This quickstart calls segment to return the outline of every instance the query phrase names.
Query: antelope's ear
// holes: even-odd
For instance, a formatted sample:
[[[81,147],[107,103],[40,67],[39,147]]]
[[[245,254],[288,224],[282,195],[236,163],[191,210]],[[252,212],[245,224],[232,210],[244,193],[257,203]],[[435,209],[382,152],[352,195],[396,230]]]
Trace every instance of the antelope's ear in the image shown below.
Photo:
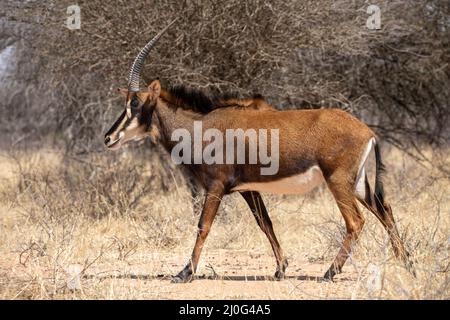
[[[127,97],[128,93],[128,89],[124,88],[118,88],[118,92],[122,95],[126,97]]]
[[[157,98],[160,96],[161,90],[161,86],[159,80],[153,80],[148,87],[148,91],[150,94],[156,98]]]

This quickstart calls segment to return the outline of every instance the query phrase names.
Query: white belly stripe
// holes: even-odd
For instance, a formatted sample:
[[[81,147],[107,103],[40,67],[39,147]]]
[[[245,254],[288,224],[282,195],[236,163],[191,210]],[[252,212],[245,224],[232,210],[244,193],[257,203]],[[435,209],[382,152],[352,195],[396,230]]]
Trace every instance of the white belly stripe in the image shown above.
[[[271,182],[255,183],[244,183],[233,188],[232,191],[254,191],[271,193],[278,194],[303,194],[310,191],[324,182],[322,171],[317,165],[315,165],[303,173]]]

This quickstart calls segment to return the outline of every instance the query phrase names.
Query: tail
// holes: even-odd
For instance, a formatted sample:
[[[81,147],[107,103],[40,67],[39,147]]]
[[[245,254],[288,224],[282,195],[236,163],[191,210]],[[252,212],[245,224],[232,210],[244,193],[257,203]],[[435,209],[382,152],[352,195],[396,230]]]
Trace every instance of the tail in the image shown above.
[[[377,209],[379,213],[383,213],[385,209],[384,208],[384,189],[382,180],[382,176],[385,171],[385,168],[383,163],[382,162],[380,148],[378,142],[376,142],[374,148],[376,165],[375,188],[375,193],[374,191],[375,198],[375,202]]]

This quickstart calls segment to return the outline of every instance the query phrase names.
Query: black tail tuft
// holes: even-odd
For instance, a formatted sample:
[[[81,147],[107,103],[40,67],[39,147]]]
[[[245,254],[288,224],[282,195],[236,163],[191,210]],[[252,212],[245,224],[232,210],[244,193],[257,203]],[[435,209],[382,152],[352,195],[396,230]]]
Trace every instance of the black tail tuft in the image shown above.
[[[384,173],[385,169],[384,165],[382,162],[380,149],[378,143],[375,143],[374,151],[375,151],[376,170],[375,187],[375,201],[378,211],[378,212],[383,213],[384,211],[384,190],[382,180],[382,174]]]

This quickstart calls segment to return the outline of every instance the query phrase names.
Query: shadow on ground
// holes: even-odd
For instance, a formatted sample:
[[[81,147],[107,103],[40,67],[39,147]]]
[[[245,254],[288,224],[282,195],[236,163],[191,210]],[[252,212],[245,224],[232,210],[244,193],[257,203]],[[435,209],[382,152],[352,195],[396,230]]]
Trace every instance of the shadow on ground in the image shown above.
[[[295,280],[302,281],[325,282],[329,281],[322,277],[304,275],[296,276],[285,276],[283,280],[279,280],[274,277],[270,276],[257,275],[251,276],[240,275],[226,276],[219,276],[221,275],[211,276],[199,275],[194,277],[194,280],[211,280],[234,281],[272,281]],[[98,276],[98,275],[87,274],[82,277],[84,279],[97,279],[101,280],[108,279],[121,279],[144,280],[170,280],[174,277],[171,275],[166,275],[162,274],[156,275],[147,275],[129,274],[107,275]],[[341,277],[333,280],[333,282],[354,281],[354,279],[349,278],[345,277]]]

